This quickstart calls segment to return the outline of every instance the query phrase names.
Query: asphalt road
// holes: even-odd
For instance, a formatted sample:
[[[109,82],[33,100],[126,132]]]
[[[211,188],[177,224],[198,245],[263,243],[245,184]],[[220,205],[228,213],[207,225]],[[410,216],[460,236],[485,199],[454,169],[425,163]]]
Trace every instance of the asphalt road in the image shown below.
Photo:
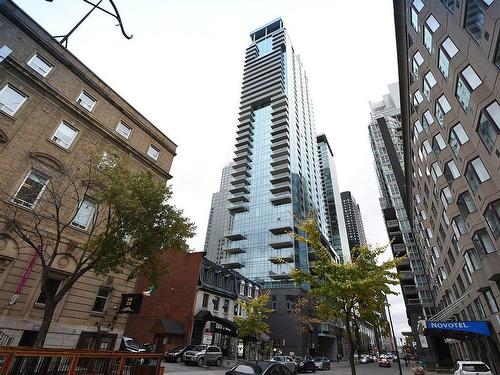
[[[165,369],[164,374],[179,374],[183,373],[193,375],[224,375],[228,368],[211,366],[208,368],[202,368],[195,366],[187,366],[183,364],[171,363],[164,363]],[[356,365],[357,375],[399,375],[399,371],[397,363],[392,363],[392,368],[380,368],[377,364],[371,363],[370,364]],[[317,371],[316,374],[327,375],[350,375],[351,373],[349,366],[345,361],[339,364],[333,362],[331,370],[325,371]],[[411,375],[412,373],[409,367],[405,367],[403,362],[402,369],[404,375]]]

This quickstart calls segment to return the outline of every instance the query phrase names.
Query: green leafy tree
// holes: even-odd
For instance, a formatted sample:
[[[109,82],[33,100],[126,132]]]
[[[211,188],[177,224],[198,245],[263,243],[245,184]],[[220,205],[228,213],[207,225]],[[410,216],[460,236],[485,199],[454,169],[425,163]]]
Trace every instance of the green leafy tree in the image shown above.
[[[270,327],[267,322],[269,315],[273,310],[268,307],[270,299],[270,293],[266,292],[249,301],[240,301],[244,314],[243,316],[239,316],[234,319],[238,329],[238,336],[243,339],[245,348],[250,344],[255,342],[259,343],[262,334],[270,335]],[[255,351],[256,357],[257,355],[257,351]]]
[[[339,264],[332,259],[328,251],[323,245],[315,216],[311,216],[300,223],[299,228],[303,236],[293,235],[297,240],[305,243],[316,253],[317,259],[312,268],[312,273],[297,269],[292,272],[293,279],[298,283],[307,283],[310,287],[309,294],[315,303],[313,316],[325,321],[341,320],[345,326],[347,342],[349,347],[349,360],[352,375],[356,375],[354,360],[357,342],[355,328],[359,321],[369,317],[376,311],[381,311],[386,304],[386,296],[394,293],[389,286],[399,284],[397,274],[394,270],[399,260],[393,260],[378,264],[377,259],[384,251],[386,247],[371,248],[367,246],[362,246],[357,249],[356,256],[350,263]]]
[[[172,193],[163,181],[146,171],[134,171],[126,161],[109,161],[96,163],[90,156],[78,169],[53,169],[44,171],[49,178],[45,183],[44,192],[32,210],[25,210],[13,205],[2,206],[2,215],[6,217],[17,236],[37,253],[41,267],[41,292],[44,297],[44,315],[34,346],[43,347],[57,305],[81,277],[90,271],[103,275],[123,273],[132,277],[143,275],[148,276],[153,284],[167,271],[167,265],[162,262],[162,254],[171,249],[187,250],[186,240],[194,235],[194,225],[183,215],[182,211],[169,204]],[[68,275],[58,290],[48,287],[49,276],[60,256],[71,258],[74,263],[74,270]],[[91,202],[93,211],[90,224],[85,231],[76,231],[73,224],[84,198]],[[7,197],[8,202],[13,198]]]

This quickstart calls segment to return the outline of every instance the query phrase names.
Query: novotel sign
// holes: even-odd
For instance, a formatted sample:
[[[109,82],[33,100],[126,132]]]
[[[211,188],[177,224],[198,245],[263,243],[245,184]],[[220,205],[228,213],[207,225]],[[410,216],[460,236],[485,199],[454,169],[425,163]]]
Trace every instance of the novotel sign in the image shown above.
[[[426,328],[430,330],[438,330],[455,331],[469,333],[473,333],[486,336],[490,336],[491,335],[489,327],[487,322],[481,321],[457,321],[443,322],[435,321],[437,322],[430,321],[426,321]]]

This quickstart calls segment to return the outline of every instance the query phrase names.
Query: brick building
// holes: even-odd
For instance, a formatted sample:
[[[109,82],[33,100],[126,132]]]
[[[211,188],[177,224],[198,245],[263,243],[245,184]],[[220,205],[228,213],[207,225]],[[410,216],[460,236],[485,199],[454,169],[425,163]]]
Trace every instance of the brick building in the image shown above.
[[[0,209],[15,207],[26,217],[44,195],[44,187],[54,169],[80,168],[87,152],[104,156],[113,155],[130,159],[131,169],[151,171],[157,178],[165,181],[170,178],[169,172],[175,152],[176,145],[35,22],[11,1],[0,3],[0,48],[5,59],[0,59],[0,190],[7,193],[0,201]],[[116,306],[120,304],[121,294],[134,291],[135,280],[129,280],[126,274],[99,276],[90,271],[80,279],[57,306],[54,317],[45,345],[49,347],[66,347],[117,348],[127,319],[126,314],[116,314]],[[31,345],[40,326],[45,304],[40,290],[41,268],[39,261],[35,261],[33,269],[17,299],[13,298],[34,255],[33,250],[17,238],[9,222],[6,214],[0,218],[0,332],[13,339],[12,345]],[[79,206],[71,209],[78,214],[64,241],[64,249],[53,267],[49,281],[57,289],[74,269],[72,254],[85,237],[94,213],[84,199]],[[28,228],[33,223],[24,222]]]

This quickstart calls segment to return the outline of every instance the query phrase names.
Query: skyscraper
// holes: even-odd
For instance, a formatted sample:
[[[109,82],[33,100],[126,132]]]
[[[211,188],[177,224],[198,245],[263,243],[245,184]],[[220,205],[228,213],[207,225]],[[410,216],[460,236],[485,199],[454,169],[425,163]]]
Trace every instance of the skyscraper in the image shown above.
[[[389,93],[383,96],[383,101],[370,102],[371,114],[371,121],[368,128],[370,141],[374,159],[380,194],[380,203],[388,234],[391,241],[391,247],[394,257],[407,256],[406,260],[396,268],[401,277],[401,286],[407,313],[408,321],[413,333],[418,334],[418,321],[425,317],[429,317],[435,314],[434,304],[419,249],[415,242],[411,226],[404,203],[406,191],[404,169],[404,160],[400,102],[398,84],[394,83],[388,86]],[[419,349],[423,351],[420,341],[418,340]]]
[[[315,257],[305,244],[295,241],[288,232],[297,231],[297,222],[313,212],[317,215],[320,230],[334,257],[339,258],[328,243],[328,227],[319,167],[313,110],[309,95],[308,79],[301,60],[294,50],[280,18],[250,33],[251,42],[246,51],[241,98],[237,129],[235,154],[230,183],[230,193],[228,209],[232,216],[232,222],[226,234],[225,257],[222,263],[226,268],[236,269],[243,275],[272,290],[272,303],[276,310],[271,319],[274,342],[283,345],[284,352],[313,353],[318,347],[318,335],[304,335],[302,331],[290,317],[291,303],[303,291],[290,279],[290,272],[296,268],[307,270]]]
[[[422,250],[426,273],[429,277],[438,311],[428,322],[456,321],[461,322],[478,321],[478,325],[488,327],[483,335],[470,335],[458,329],[440,331],[427,324],[425,334],[453,339],[448,341],[453,359],[468,357],[474,360],[483,360],[491,366],[494,373],[500,373],[499,317],[500,295],[500,177],[499,163],[500,101],[499,71],[500,67],[500,1],[486,0],[440,1],[394,1],[405,159],[406,193],[409,220],[413,227],[416,242]]]
[[[327,139],[326,135],[322,134],[317,136],[319,164],[320,168],[320,174],[323,188],[324,202],[325,208],[327,213],[329,237],[330,242],[334,249],[342,261],[350,261],[350,250],[348,242],[343,210],[336,170],[333,152]]]
[[[228,201],[227,201],[230,195],[229,191],[230,185],[229,183],[232,170],[231,164],[229,164],[223,168],[220,184],[219,191],[213,194],[211,204],[209,219],[207,227],[206,237],[204,246],[204,250],[208,259],[216,263],[221,263],[224,254],[223,249],[224,245],[227,241],[224,237],[225,232],[230,225],[231,220],[231,216],[227,209]]]
[[[341,198],[347,234],[348,241],[349,251],[352,251],[353,247],[367,244],[366,240],[362,218],[359,206],[356,202],[354,197],[350,191],[346,191],[341,193]]]

